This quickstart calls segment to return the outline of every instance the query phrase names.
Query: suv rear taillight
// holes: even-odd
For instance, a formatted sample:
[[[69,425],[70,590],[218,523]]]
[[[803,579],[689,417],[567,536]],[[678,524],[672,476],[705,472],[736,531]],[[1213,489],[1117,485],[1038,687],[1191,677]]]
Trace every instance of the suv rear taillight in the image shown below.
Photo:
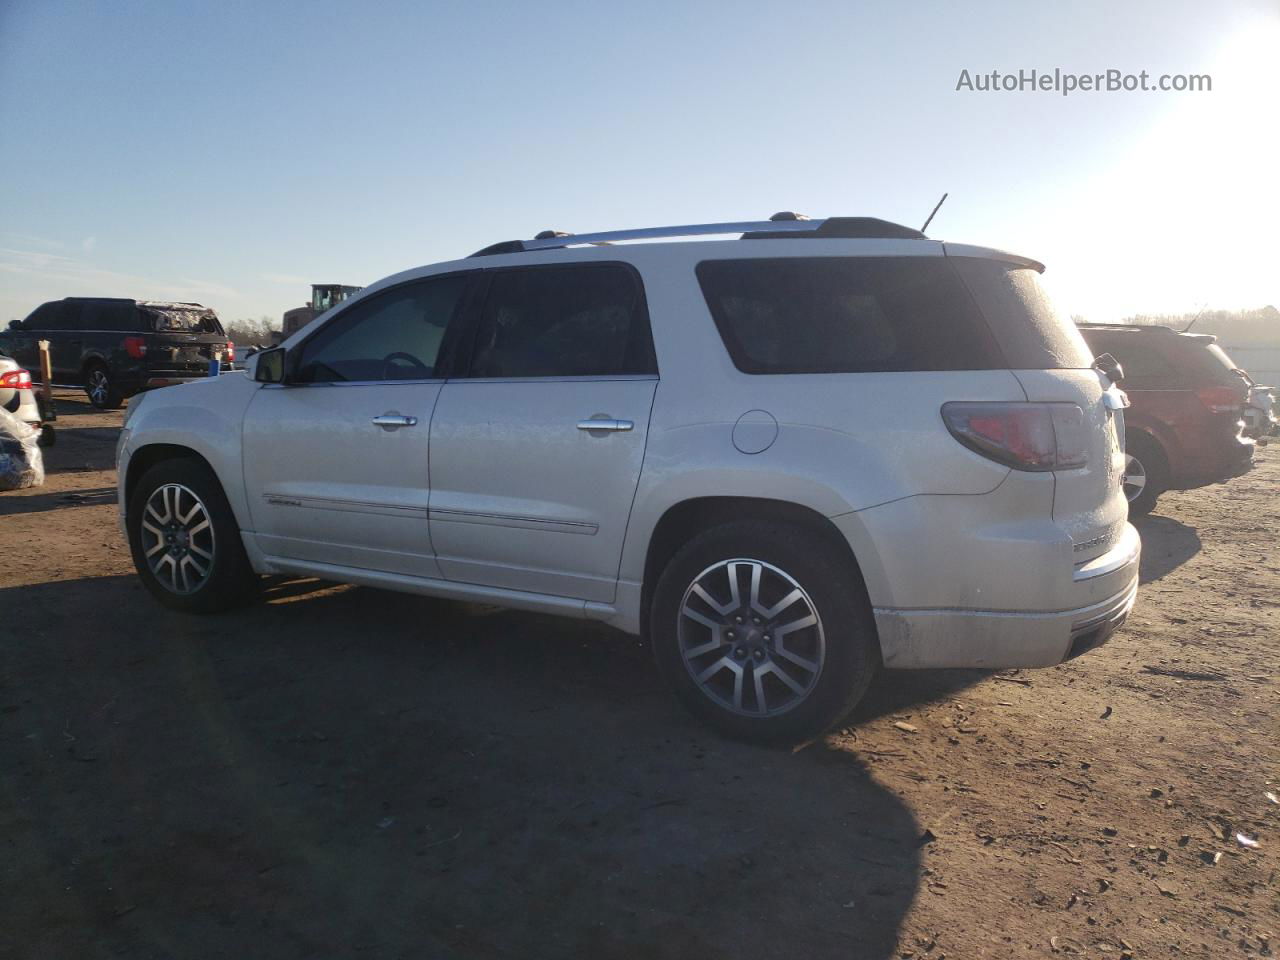
[[[967,447],[985,457],[1018,470],[1039,472],[1084,467],[1088,461],[1084,412],[1079,406],[1069,403],[982,402],[948,402],[941,407],[942,418],[954,437]]]
[[[145,338],[140,336],[130,336],[125,338],[123,344],[128,356],[135,359],[140,359],[146,356],[147,348]]]
[[[226,345],[225,361],[230,362],[234,362],[235,358],[235,346],[234,342],[228,341]]]
[[[1201,403],[1212,413],[1221,414],[1240,413],[1242,409],[1242,397],[1239,389],[1231,386],[1214,386],[1197,389],[1196,394]]]
[[[30,373],[25,369],[20,369],[15,371],[7,372],[0,376],[0,388],[11,389],[31,389],[33,383]]]

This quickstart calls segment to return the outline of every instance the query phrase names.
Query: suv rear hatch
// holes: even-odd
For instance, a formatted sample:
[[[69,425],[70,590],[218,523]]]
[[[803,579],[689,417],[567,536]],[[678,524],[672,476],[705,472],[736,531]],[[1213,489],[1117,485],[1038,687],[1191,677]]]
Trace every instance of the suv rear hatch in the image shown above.
[[[228,359],[228,338],[215,313],[208,308],[190,304],[139,303],[138,307],[151,334],[147,354],[149,365],[158,370],[179,372],[189,375],[199,372],[207,372],[210,361],[217,352],[224,359]]]
[[[1118,543],[1127,521],[1127,503],[1120,485],[1124,467],[1122,395],[1092,364],[1094,358],[1072,321],[1058,313],[1037,279],[1042,266],[1032,261],[977,248],[946,244],[945,250],[986,318],[1010,368],[1031,402],[1076,404],[1083,412],[1083,436],[1078,438],[1086,455],[1083,467],[1054,470],[1053,521],[1071,537],[1076,566],[1106,552]]]

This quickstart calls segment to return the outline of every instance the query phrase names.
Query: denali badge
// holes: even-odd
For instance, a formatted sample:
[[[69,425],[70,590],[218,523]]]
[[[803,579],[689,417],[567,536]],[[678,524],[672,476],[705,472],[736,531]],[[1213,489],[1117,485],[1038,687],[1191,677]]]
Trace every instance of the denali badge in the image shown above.
[[[1093,547],[1106,545],[1112,538],[1112,533],[1107,533],[1088,540],[1075,543],[1073,547],[1073,551],[1077,552],[1093,548]]]

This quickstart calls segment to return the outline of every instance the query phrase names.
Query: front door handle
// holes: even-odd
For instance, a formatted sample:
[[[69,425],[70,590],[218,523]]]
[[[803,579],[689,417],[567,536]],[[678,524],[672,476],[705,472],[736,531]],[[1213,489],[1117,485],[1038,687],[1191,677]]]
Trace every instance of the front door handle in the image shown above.
[[[634,424],[631,420],[602,419],[588,419],[580,420],[577,424],[577,429],[590,432],[600,431],[605,432],[626,432],[634,429]]]
[[[371,422],[375,425],[388,429],[395,429],[401,427],[409,427],[416,426],[418,422],[418,418],[413,416],[407,416],[391,413],[373,417]]]

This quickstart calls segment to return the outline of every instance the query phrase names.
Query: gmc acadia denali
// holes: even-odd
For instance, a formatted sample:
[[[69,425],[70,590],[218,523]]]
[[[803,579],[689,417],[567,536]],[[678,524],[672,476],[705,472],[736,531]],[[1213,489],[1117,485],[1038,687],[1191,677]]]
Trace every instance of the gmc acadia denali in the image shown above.
[[[1038,284],[1040,263],[995,250],[928,240],[921,232],[873,218],[803,219],[787,213],[768,220],[576,235],[554,233],[493,245],[465,259],[409,270],[373,284],[237,374],[141,395],[130,406],[118,449],[121,516],[140,578],[163,604],[208,613],[246,601],[264,573],[304,576],[600,620],[649,638],[661,670],[689,708],[730,735],[769,742],[811,736],[843,718],[880,668],[1051,666],[1102,643],[1127,616],[1137,593],[1140,544],[1122,491],[1124,394],[1102,373],[1073,325],[1054,311]],[[728,236],[708,242],[663,242],[675,237]]]

